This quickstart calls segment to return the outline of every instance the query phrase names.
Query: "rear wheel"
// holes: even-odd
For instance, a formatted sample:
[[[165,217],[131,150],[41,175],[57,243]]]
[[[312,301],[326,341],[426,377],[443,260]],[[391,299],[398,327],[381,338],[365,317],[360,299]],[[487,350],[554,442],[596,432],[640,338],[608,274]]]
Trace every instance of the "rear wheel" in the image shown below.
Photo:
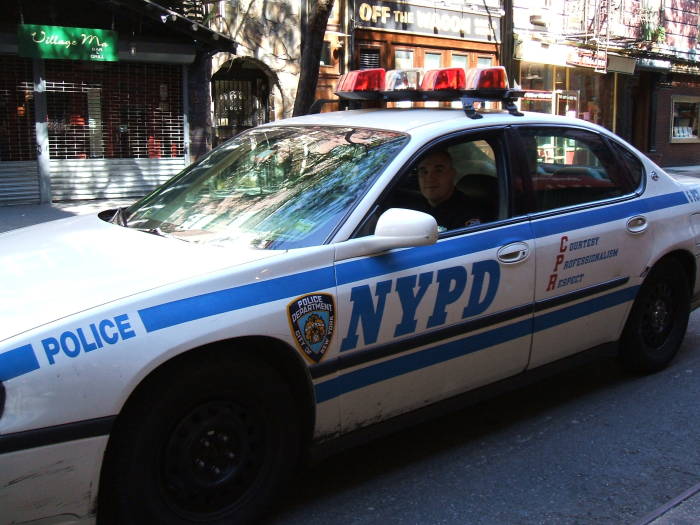
[[[100,492],[99,523],[124,525],[237,524],[248,523],[265,513],[275,493],[291,472],[298,458],[300,441],[299,425],[291,393],[279,374],[262,363],[252,360],[222,361],[189,363],[161,376],[147,387],[129,407],[115,430],[107,455]]]
[[[648,373],[660,370],[667,366],[677,353],[685,334],[690,310],[690,288],[689,279],[682,264],[676,259],[670,258],[661,261],[653,268],[642,285],[633,306],[622,335],[620,353],[621,360],[627,368],[637,372]]]

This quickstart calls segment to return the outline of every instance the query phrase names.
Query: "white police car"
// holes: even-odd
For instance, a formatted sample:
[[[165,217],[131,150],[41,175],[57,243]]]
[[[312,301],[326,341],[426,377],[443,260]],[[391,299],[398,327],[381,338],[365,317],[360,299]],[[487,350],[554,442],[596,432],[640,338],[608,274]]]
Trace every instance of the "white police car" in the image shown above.
[[[0,235],[0,515],[3,523],[217,524],[246,522],[263,513],[304,452],[353,438],[375,423],[400,421],[409,413],[498,382],[522,378],[584,351],[618,344],[623,363],[645,373],[667,366],[682,342],[691,305],[699,290],[700,184],[673,179],[609,131],[581,121],[538,114],[520,115],[502,84],[503,70],[427,72],[420,91],[404,85],[400,96],[424,102],[464,97],[464,109],[374,109],[310,115],[257,127],[232,139],[130,208],[48,223]],[[398,72],[367,71],[348,74],[339,87],[351,98],[382,89],[382,98],[395,100]],[[472,97],[503,97],[508,111],[475,111]]]

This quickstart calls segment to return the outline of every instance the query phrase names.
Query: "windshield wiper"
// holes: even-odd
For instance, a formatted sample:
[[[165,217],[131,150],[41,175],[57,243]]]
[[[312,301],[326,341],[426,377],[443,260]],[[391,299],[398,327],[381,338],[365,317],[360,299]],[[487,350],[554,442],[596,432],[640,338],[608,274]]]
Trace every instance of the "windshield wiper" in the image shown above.
[[[127,219],[125,213],[126,207],[119,207],[116,211],[110,220],[111,223],[114,223],[127,228]]]
[[[165,232],[159,227],[152,228],[135,228],[142,232],[155,235],[166,238],[170,238],[178,240],[184,242],[188,242],[188,241],[177,236],[172,233]]]
[[[172,236],[166,233],[159,227],[155,227],[153,228],[138,228],[139,230],[140,231],[151,234],[163,237],[168,237]]]

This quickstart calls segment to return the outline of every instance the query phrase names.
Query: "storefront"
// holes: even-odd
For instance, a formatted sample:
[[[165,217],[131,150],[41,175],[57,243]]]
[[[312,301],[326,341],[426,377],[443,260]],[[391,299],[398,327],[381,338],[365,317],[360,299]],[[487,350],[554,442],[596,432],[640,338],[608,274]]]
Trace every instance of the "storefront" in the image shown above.
[[[527,92],[521,103],[521,109],[528,111],[534,111],[574,117],[598,124],[615,132],[627,133],[628,126],[624,125],[620,104],[620,96],[634,71],[635,59],[572,46],[529,41],[519,43],[515,53],[518,83]]]
[[[675,64],[667,75],[661,75],[656,79],[654,95],[657,107],[655,127],[655,155],[662,166],[700,165],[700,77],[698,67]]]
[[[53,53],[57,44],[45,44],[50,40],[76,42],[73,32],[85,33],[88,29],[28,25],[20,26],[15,45],[8,44],[1,50],[11,52],[0,55],[0,67],[5,73],[0,80],[2,95],[0,102],[0,204],[27,203],[141,196],[174,175],[186,165],[184,82],[186,73],[183,65],[194,58],[194,49],[180,46],[170,49],[165,63],[143,63],[138,61],[153,45],[141,42],[122,52],[115,33],[91,29],[94,38],[113,54],[82,55],[74,46],[63,46],[59,54]]]
[[[150,9],[144,2],[130,0],[122,4],[71,3],[51,25],[46,24],[50,5],[39,1],[28,6],[18,5],[0,25],[0,151],[0,205],[106,198],[136,198],[144,195],[182,170],[190,161],[190,124],[193,113],[189,103],[190,67],[202,52],[231,45],[229,41],[209,45],[215,35],[206,27],[175,12]],[[195,41],[188,33],[196,32],[200,41]],[[82,23],[68,26],[68,20]]]
[[[447,2],[424,4],[405,2],[376,1],[372,2],[354,2],[354,16],[355,24],[353,52],[353,68],[367,68],[382,67],[386,69],[406,69],[419,68],[427,70],[443,67],[470,67],[496,65],[499,61],[500,22],[503,14],[497,1],[484,2],[482,9],[451,8]]]

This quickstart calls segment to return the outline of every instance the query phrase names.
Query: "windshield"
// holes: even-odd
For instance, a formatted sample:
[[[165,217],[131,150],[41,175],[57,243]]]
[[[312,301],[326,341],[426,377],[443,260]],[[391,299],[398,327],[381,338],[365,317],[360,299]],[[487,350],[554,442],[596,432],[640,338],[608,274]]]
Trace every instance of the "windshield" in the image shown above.
[[[190,241],[219,244],[242,243],[256,248],[285,249],[317,245],[324,243],[369,187],[374,179],[407,142],[406,135],[390,131],[345,127],[329,127],[282,126],[253,129],[238,136],[214,150],[157,190],[125,211],[126,226]]]

